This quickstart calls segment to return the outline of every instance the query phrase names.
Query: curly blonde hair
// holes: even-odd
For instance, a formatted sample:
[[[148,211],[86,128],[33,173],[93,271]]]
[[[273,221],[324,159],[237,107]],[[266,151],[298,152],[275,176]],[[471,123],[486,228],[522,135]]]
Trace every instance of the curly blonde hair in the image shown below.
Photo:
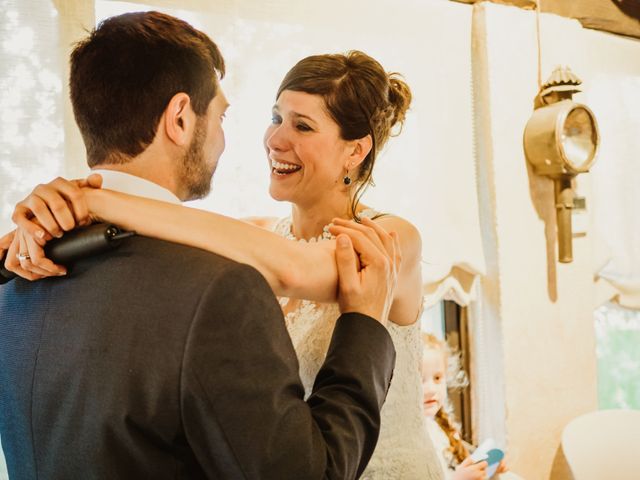
[[[468,386],[468,379],[460,364],[460,353],[452,350],[447,343],[430,334],[423,333],[423,348],[426,350],[433,350],[442,354],[444,358],[446,367],[446,380],[448,389],[460,389]],[[457,463],[460,463],[469,456],[469,452],[461,438],[459,431],[459,426],[454,420],[451,403],[446,399],[444,403],[435,416],[435,420],[446,435],[450,443],[449,451]]]

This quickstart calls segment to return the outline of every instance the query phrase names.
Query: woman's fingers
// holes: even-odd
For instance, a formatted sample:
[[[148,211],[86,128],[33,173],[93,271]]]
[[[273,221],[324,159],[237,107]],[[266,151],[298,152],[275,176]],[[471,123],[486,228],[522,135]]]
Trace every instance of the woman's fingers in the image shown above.
[[[22,268],[20,258],[22,258],[20,247],[20,235],[16,234],[10,247],[7,253],[5,264],[5,268],[19,276],[28,280],[38,280],[42,277]]]
[[[77,226],[89,223],[89,212],[85,196],[79,185],[91,185],[90,180],[72,181],[61,178],[57,178],[48,184],[38,185],[31,194],[16,206],[12,219],[20,227],[37,238],[43,239],[46,232],[55,237],[61,237],[63,232],[71,230]],[[92,184],[97,184],[98,180],[94,178]]]
[[[43,239],[49,234],[54,237],[58,237],[62,235],[62,230],[48,208],[44,201],[32,193],[22,201],[17,204],[12,215],[12,220],[18,227],[23,229],[38,238]]]
[[[32,267],[31,272],[34,273],[47,276],[57,276],[66,274],[66,270],[63,266],[57,265],[52,261],[50,259],[46,258],[44,248],[40,245],[29,235],[24,235],[25,243]]]
[[[334,218],[332,224],[329,228],[330,232],[335,235],[339,233],[346,233],[345,229],[349,229],[360,232],[360,233],[368,238],[370,242],[374,245],[381,251],[388,254],[384,244],[381,239],[376,230],[368,226],[351,221],[338,218]]]
[[[52,274],[48,271],[33,264],[31,254],[36,252],[34,247],[32,253],[29,248],[29,243],[23,231],[18,231],[19,245],[20,245],[19,249],[18,259],[21,269],[35,275],[42,277],[51,276]],[[35,244],[38,248],[42,248],[34,242],[32,245]]]
[[[88,219],[89,213],[86,201],[82,190],[78,183],[79,182],[84,186],[88,186],[88,182],[84,179],[77,181],[70,181],[60,177],[58,177],[49,184],[53,189],[57,190],[70,206],[75,220],[74,224],[69,227],[67,231],[75,227],[75,224],[79,224],[86,221]]]
[[[11,244],[16,233],[16,231],[14,230],[0,237],[0,257],[2,257],[3,253],[8,250],[11,245]]]
[[[380,224],[366,217],[362,217],[362,224],[374,230],[380,240],[384,246],[390,256],[394,257],[396,248],[394,240],[391,234],[393,232],[389,232],[383,228]]]

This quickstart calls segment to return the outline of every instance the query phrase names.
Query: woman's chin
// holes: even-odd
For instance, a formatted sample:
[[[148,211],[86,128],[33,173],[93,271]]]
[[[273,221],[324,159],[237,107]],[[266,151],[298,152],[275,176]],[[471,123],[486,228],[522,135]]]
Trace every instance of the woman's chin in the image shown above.
[[[286,191],[284,191],[272,182],[271,182],[269,186],[269,193],[272,198],[277,201],[289,201],[289,196]]]

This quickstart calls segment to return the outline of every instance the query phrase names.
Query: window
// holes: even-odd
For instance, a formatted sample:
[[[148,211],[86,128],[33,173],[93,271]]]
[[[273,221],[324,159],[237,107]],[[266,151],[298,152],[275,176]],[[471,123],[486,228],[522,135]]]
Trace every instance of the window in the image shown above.
[[[598,379],[598,390],[599,408],[604,409],[615,409],[619,408],[634,409],[640,409],[640,311],[629,310],[610,303],[602,306],[595,311],[595,324]]]

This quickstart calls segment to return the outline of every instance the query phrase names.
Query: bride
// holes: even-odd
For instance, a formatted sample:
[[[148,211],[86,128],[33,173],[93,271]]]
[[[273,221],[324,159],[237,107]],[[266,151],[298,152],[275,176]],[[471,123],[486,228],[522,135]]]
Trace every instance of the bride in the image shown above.
[[[300,61],[287,73],[278,90],[270,124],[263,139],[270,171],[270,194],[275,199],[292,203],[291,216],[277,221],[261,218],[249,220],[253,225],[208,212],[99,189],[82,189],[83,194],[73,200],[50,184],[46,200],[63,197],[78,218],[77,212],[89,211],[92,219],[102,219],[142,234],[208,250],[254,266],[263,274],[280,300],[287,327],[300,362],[300,375],[308,395],[325,355],[339,311],[335,301],[336,274],[332,240],[346,220],[370,219],[388,231],[398,232],[403,258],[388,327],[396,348],[397,358],[393,379],[383,408],[380,436],[376,449],[362,479],[441,479],[442,472],[423,424],[420,366],[421,337],[418,319],[421,311],[421,240],[416,228],[404,219],[365,206],[358,200],[371,181],[377,155],[395,129],[401,127],[411,100],[411,93],[407,84],[395,74],[388,74],[377,61],[362,52],[353,52],[311,56]],[[52,233],[61,226],[46,227],[56,213],[47,219],[23,208],[21,215],[14,215],[24,237],[38,228],[29,218],[35,217]],[[32,272],[44,273],[60,268],[45,259]]]

